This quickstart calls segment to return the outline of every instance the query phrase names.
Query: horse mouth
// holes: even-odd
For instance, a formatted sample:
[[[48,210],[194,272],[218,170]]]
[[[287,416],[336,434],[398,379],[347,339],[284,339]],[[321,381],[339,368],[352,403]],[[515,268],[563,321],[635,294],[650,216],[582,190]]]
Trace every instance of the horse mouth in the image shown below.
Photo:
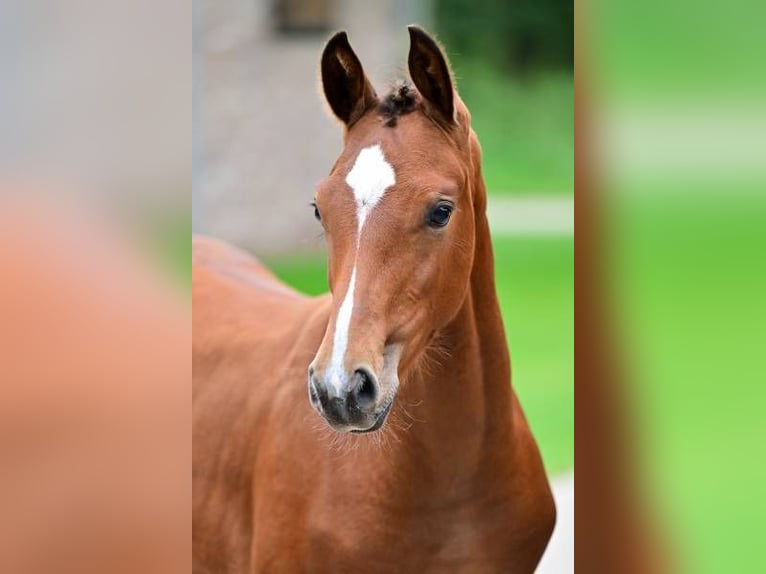
[[[372,426],[366,429],[356,429],[350,430],[351,433],[360,434],[368,433],[373,432],[378,430],[382,427],[385,422],[393,404],[393,399],[388,402],[388,403],[376,416],[376,420]]]

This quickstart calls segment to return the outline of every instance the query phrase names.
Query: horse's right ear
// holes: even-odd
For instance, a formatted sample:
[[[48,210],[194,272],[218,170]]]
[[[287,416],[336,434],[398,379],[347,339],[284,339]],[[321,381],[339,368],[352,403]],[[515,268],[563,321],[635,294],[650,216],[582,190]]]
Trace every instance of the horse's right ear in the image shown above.
[[[321,60],[321,71],[322,83],[326,99],[335,115],[349,127],[363,115],[365,111],[377,102],[377,96],[363,69],[359,60],[350,45],[345,30],[335,34],[328,42],[323,52]]]
[[[435,110],[440,117],[450,125],[455,122],[454,90],[452,76],[446,56],[436,41],[426,32],[422,28],[411,24],[408,28],[411,42],[408,60],[410,75],[415,85],[427,103],[429,108]]]

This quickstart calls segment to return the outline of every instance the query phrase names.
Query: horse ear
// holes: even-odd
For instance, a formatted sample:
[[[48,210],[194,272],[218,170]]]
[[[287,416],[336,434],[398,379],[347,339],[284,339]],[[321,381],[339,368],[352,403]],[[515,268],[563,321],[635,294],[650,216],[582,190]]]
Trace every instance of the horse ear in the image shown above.
[[[377,96],[363,69],[359,60],[350,45],[345,30],[335,34],[328,42],[323,52],[321,60],[321,73],[323,89],[326,99],[335,115],[349,127],[363,115],[366,110],[377,102]]]
[[[424,99],[449,123],[454,123],[454,92],[452,78],[448,62],[443,52],[435,40],[422,29],[415,25],[409,25],[408,29],[411,43],[408,59],[409,72],[413,82]]]

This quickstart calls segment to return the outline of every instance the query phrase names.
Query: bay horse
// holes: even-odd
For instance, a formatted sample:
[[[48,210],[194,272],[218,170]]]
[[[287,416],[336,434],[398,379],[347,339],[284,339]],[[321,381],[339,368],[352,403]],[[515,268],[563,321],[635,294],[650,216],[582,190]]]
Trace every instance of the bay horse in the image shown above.
[[[344,149],[314,197],[314,210],[327,238],[329,295],[308,298],[281,283],[255,259],[219,241],[196,237],[193,243],[193,569],[195,573],[304,572],[533,573],[551,535],[556,510],[538,449],[510,383],[510,361],[496,293],[479,144],[440,45],[423,30],[411,25],[408,64],[411,81],[399,83],[383,99],[377,96],[344,32],[331,37],[321,56],[321,80],[329,107],[343,125]]]

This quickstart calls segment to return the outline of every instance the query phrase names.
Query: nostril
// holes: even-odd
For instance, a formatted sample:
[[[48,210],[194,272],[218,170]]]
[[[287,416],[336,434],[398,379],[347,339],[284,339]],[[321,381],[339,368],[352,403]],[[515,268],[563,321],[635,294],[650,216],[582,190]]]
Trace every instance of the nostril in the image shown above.
[[[355,390],[355,392],[357,403],[360,407],[368,406],[376,401],[378,389],[377,384],[372,374],[365,369],[358,369],[354,372],[359,378],[359,383]]]

